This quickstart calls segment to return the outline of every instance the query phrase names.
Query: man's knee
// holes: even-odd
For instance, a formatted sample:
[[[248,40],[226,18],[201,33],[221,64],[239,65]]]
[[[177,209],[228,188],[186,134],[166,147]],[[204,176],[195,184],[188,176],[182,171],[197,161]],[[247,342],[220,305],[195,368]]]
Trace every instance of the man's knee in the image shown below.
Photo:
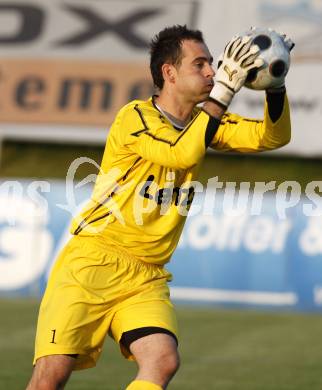
[[[153,371],[155,370],[159,372],[162,376],[167,377],[172,377],[177,371],[180,365],[180,358],[178,352],[175,350],[170,351],[170,350],[166,351],[162,350],[163,351],[155,351],[149,355],[146,359],[144,359],[139,362],[139,368],[142,370],[149,370]]]
[[[180,360],[175,339],[173,337],[166,334],[151,334],[151,335],[141,338],[132,343],[130,347],[131,351],[135,357],[141,372],[158,372],[163,377],[169,378],[173,376],[178,369],[180,364]]]
[[[158,365],[160,370],[164,372],[164,374],[170,377],[171,377],[176,373],[179,368],[180,364],[180,358],[178,353],[177,350],[176,351],[172,351],[167,353],[161,354],[160,356],[156,356],[156,365]]]

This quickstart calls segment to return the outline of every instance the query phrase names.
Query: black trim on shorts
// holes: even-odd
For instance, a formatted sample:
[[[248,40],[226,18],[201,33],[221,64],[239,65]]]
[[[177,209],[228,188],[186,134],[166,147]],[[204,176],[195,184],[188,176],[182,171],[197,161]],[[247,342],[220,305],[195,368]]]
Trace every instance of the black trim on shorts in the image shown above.
[[[176,336],[170,331],[164,328],[158,327],[140,327],[142,328],[137,328],[123,333],[121,339],[120,338],[120,342],[130,353],[130,347],[131,343],[143,337],[153,334],[160,333],[167,334],[173,337],[177,345],[178,345],[178,340]]]

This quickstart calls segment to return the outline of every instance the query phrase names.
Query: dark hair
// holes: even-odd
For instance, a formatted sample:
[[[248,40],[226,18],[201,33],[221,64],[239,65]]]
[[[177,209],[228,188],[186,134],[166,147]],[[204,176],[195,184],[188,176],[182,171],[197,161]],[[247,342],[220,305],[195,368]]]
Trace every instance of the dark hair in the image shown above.
[[[183,40],[193,40],[204,43],[202,32],[198,30],[189,30],[186,25],[175,25],[171,27],[167,27],[161,31],[151,40],[150,47],[150,69],[154,85],[160,89],[163,89],[164,81],[161,68],[164,63],[169,63],[175,65],[180,65],[182,58],[182,53],[181,49]]]

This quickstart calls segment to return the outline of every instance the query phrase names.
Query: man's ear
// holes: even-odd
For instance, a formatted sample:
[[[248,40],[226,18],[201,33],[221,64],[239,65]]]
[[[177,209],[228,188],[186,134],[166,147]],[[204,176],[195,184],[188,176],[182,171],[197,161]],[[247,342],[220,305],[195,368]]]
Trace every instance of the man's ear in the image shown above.
[[[171,64],[166,63],[162,65],[161,69],[164,80],[170,83],[174,83],[176,79],[176,68]]]

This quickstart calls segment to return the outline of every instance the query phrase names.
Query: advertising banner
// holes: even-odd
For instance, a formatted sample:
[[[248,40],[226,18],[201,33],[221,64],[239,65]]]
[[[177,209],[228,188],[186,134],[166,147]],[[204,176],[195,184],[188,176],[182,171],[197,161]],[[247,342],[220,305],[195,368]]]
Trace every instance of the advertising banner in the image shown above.
[[[129,101],[136,99],[145,99],[152,95],[153,88],[148,65],[149,42],[154,35],[166,25],[179,24],[195,25],[197,2],[190,0],[164,1],[160,3],[147,0],[130,1],[94,0],[87,2],[79,0],[46,0],[12,1],[0,0],[0,87],[2,92],[0,102],[0,135],[10,138],[10,122],[15,124],[14,133],[28,138],[28,125],[42,126],[45,132],[50,130],[43,124],[59,124],[67,132],[73,133],[66,138],[75,137],[75,143],[82,137],[84,132],[77,133],[72,125],[91,126],[87,132],[94,132],[110,126],[118,110]],[[34,137],[45,140],[51,139],[39,130]],[[57,141],[65,139],[61,131],[57,131]],[[25,132],[16,126],[26,126]]]
[[[201,29],[215,61],[232,35],[248,30],[251,26],[270,27],[291,37],[296,45],[292,52],[292,63],[286,82],[292,117],[292,141],[280,150],[269,152],[312,157],[322,155],[320,123],[322,119],[321,65],[322,57],[322,3],[315,0],[289,0],[282,3],[278,0],[244,0],[242,4],[232,0],[221,2],[210,0],[166,0],[161,3],[154,0],[93,0],[89,2],[78,0],[30,0],[26,2],[18,0],[0,0],[0,87],[2,91],[0,102],[0,137],[15,138],[33,138],[37,140],[52,140],[52,135],[48,136],[51,127],[45,125],[58,124],[57,141],[72,140],[86,142],[90,135],[109,128],[117,111],[133,98],[146,99],[153,91],[148,65],[149,61],[149,43],[152,37],[167,25],[186,24],[190,27]],[[229,110],[251,118],[263,118],[264,92],[251,91],[243,88],[234,99]],[[84,127],[83,131],[75,133],[75,127]],[[103,144],[104,137],[94,136]]]
[[[167,268],[173,273],[174,278],[170,284],[172,298],[179,301],[199,303],[293,309],[308,311],[320,311],[322,307],[322,197],[306,188],[306,196],[301,196],[294,182],[286,182],[278,187],[276,193],[262,191],[252,192],[246,189],[237,190],[230,186],[219,192],[211,188],[201,193],[197,193],[177,249]],[[69,238],[69,226],[71,218],[91,195],[91,185],[82,182],[70,188],[64,181],[33,181],[14,180],[3,182],[0,187],[0,296],[42,296],[49,273],[57,254]],[[317,188],[313,182],[312,188]]]
[[[109,124],[113,121],[116,113],[123,104],[136,98],[146,98],[153,93],[152,84],[148,76],[148,68],[145,64],[105,63],[92,61],[50,60],[46,59],[36,60],[16,59],[6,60],[0,58],[0,66],[2,74],[2,93],[0,99],[0,121],[28,124],[50,123],[64,125],[76,124],[93,125],[93,131]],[[77,132],[74,139],[77,139]]]
[[[62,0],[0,0],[0,50],[3,57],[10,58],[14,57],[38,59],[42,58],[79,60],[96,60],[132,63],[133,62],[146,62],[149,42],[153,35],[168,25],[185,24],[196,27],[196,19],[198,15],[199,1],[195,0],[165,0],[161,2],[154,0]]]

